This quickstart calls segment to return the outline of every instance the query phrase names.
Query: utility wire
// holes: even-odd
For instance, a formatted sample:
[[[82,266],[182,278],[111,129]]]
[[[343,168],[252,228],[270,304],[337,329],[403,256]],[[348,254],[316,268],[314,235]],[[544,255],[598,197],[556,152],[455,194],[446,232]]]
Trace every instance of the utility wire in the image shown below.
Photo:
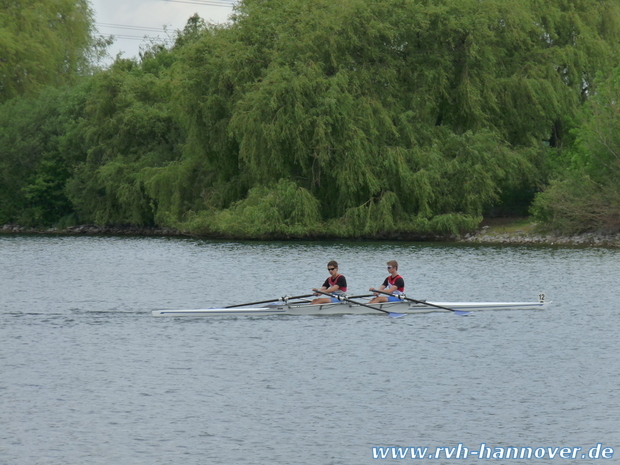
[[[232,8],[237,2],[236,0],[161,0],[170,3],[181,3],[208,6]],[[147,32],[151,32],[166,33],[165,27],[157,28],[140,26],[126,25],[111,23],[106,23],[96,22],[95,25],[102,28],[125,29],[138,32],[142,31]],[[144,35],[142,36],[126,34],[118,34],[114,33],[110,34],[106,34],[99,32],[97,36],[106,38],[112,35],[115,39],[130,40],[144,40],[153,39],[153,36]],[[172,42],[171,38],[165,39],[161,39],[158,36],[154,38],[166,42]]]
[[[207,0],[203,1],[199,0],[162,0],[171,3],[181,3],[194,4],[208,6],[223,7],[227,7],[232,8],[236,2],[232,1],[228,2],[223,0],[217,1],[219,0],[210,1],[212,0]]]
[[[94,25],[108,28],[121,29],[127,29],[139,31],[157,32],[161,32],[164,30],[163,27],[159,28],[136,26],[124,25],[108,23],[96,23]]]
[[[111,36],[116,39],[131,40],[141,40],[139,41],[153,39],[160,41],[171,42],[171,39],[167,38],[163,39],[158,37],[146,36],[125,35],[123,34],[111,34]],[[101,34],[95,34],[99,37],[101,37],[105,38],[110,37],[110,35]]]

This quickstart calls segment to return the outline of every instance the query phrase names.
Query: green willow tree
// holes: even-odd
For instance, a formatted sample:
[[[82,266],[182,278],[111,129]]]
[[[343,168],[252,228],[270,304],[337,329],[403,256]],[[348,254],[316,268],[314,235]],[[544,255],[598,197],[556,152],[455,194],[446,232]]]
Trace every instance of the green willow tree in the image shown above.
[[[157,168],[178,158],[181,133],[171,112],[170,99],[170,81],[167,77],[166,71],[172,61],[166,49],[143,55],[141,65],[132,60],[117,60],[107,72],[98,74],[91,79],[89,85],[90,90],[78,127],[83,139],[84,160],[74,165],[74,175],[67,181],[66,192],[81,220],[98,224],[123,224],[152,225],[159,210],[158,202],[146,192],[155,181]]]
[[[69,176],[68,165],[63,154],[61,136],[67,129],[67,125],[73,118],[71,105],[67,104],[71,99],[68,92],[49,88],[34,98],[18,98],[0,106],[0,224],[15,221],[22,225],[43,224],[50,224],[69,214],[73,211],[70,203],[64,194],[64,186]]]
[[[96,41],[93,37],[94,25],[93,13],[87,0],[3,0],[0,4],[0,103],[19,95],[33,95],[45,85],[62,85],[73,81],[75,77],[88,69],[90,57],[95,50]]]
[[[140,61],[118,59],[111,68],[94,75],[75,96],[75,108],[63,110],[62,149],[44,170],[34,162],[28,181],[15,184],[21,194],[11,203],[29,209],[51,191],[64,195],[79,220],[106,224],[165,224],[200,233],[239,237],[377,237],[459,232],[476,227],[485,211],[515,193],[531,193],[545,183],[555,161],[562,165],[574,141],[572,134],[581,106],[597,93],[597,75],[607,77],[619,53],[620,3],[613,0],[320,0],[246,0],[239,3],[229,24],[210,26],[193,16],[170,49],[156,44]],[[55,166],[62,181],[57,185],[41,182],[53,175]],[[16,151],[8,164],[19,162]],[[3,119],[12,125],[9,112]]]
[[[581,114],[580,125],[575,131],[577,142],[574,148],[563,159],[564,167],[546,190],[537,196],[533,209],[535,216],[549,228],[565,233],[575,233],[591,231],[619,232],[620,226],[620,66],[617,66],[612,75],[603,82],[587,104]]]
[[[178,100],[188,134],[188,155],[209,174],[204,180],[206,206],[219,209],[238,199],[242,207],[246,190],[259,186],[272,186],[282,178],[311,193],[320,204],[320,213],[334,231],[357,232],[431,230],[447,232],[475,226],[484,210],[498,201],[502,192],[539,185],[544,179],[548,145],[559,148],[577,110],[593,89],[593,75],[606,71],[617,54],[620,11],[618,2],[593,0],[459,1],[346,0],[305,2],[300,0],[247,0],[239,5],[230,27],[210,29],[184,53],[178,67],[179,85]],[[218,227],[218,215],[206,211],[200,227],[225,231],[225,221]]]
[[[169,70],[175,61],[176,45],[171,51],[159,44],[154,44],[142,54],[140,61],[119,59],[108,69],[80,78],[77,84],[60,88],[46,87],[36,95],[17,97],[0,106],[0,222],[15,222],[25,225],[40,225],[80,223],[152,225],[156,222],[165,223],[169,216],[175,216],[175,187],[161,179],[160,167],[171,167],[180,156],[182,133],[172,112]],[[201,21],[196,19],[178,36],[187,42],[200,30]],[[191,204],[179,203],[186,213],[200,198],[199,191],[183,197],[195,199]],[[181,191],[188,189],[188,172],[181,170]],[[158,198],[148,194],[152,191]]]
[[[0,223],[12,221],[24,225],[44,225],[83,222],[102,224],[126,224],[149,225],[155,223],[155,216],[161,209],[168,211],[168,201],[160,206],[145,190],[156,182],[157,169],[179,156],[178,146],[180,131],[171,114],[169,80],[165,73],[174,60],[165,48],[157,46],[145,53],[140,63],[130,60],[118,60],[109,69],[81,79],[78,85],[60,88],[46,87],[36,97],[17,97],[0,106]]]

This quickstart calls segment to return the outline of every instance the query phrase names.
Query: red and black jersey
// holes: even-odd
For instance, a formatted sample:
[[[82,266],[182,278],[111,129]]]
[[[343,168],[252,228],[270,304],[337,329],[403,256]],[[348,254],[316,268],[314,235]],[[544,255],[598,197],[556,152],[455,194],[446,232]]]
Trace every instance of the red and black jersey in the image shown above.
[[[403,293],[405,289],[404,279],[399,275],[394,276],[393,278],[391,275],[387,277],[383,283],[384,288],[389,288],[395,286],[397,287],[397,291]]]
[[[332,278],[331,276],[327,278],[322,287],[326,288],[326,289],[331,287],[335,285],[338,285],[339,287],[338,291],[345,292],[347,291],[347,285],[346,278],[342,275],[337,275],[336,277]]]

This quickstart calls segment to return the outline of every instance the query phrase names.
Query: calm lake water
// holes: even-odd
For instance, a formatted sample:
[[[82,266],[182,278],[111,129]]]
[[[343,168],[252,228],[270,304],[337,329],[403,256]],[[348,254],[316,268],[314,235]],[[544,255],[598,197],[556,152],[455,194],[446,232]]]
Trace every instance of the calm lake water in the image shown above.
[[[350,465],[387,462],[373,459],[373,446],[452,447],[548,447],[614,448],[611,460],[570,459],[510,459],[508,463],[612,463],[620,461],[620,322],[620,251],[614,249],[468,246],[444,244],[341,242],[225,242],[170,238],[0,236],[0,464],[343,464]],[[554,303],[548,310],[481,312],[466,317],[437,313],[392,319],[385,316],[154,318],[150,310],[213,307],[307,293],[327,278],[326,262],[337,259],[353,293],[362,293],[384,281],[386,260],[398,259],[409,297],[442,301],[535,300],[540,290]],[[456,460],[443,458],[408,461],[451,465]],[[473,457],[455,463],[507,463]]]

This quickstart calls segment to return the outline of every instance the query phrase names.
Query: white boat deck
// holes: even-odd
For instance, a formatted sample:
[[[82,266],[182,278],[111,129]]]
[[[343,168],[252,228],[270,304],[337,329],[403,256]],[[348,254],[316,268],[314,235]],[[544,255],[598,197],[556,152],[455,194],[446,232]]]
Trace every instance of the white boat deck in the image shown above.
[[[343,302],[320,305],[314,305],[307,303],[293,303],[275,302],[269,305],[260,307],[244,307],[176,310],[158,310],[152,311],[152,316],[259,316],[282,315],[332,315],[355,314],[373,314],[384,315],[388,312],[408,314],[438,312],[451,313],[450,310],[442,309],[436,307],[443,307],[457,311],[475,312],[480,311],[501,310],[543,309],[549,306],[550,301],[527,302],[430,302],[423,304],[404,301],[390,303],[376,304],[369,307],[350,302]]]

